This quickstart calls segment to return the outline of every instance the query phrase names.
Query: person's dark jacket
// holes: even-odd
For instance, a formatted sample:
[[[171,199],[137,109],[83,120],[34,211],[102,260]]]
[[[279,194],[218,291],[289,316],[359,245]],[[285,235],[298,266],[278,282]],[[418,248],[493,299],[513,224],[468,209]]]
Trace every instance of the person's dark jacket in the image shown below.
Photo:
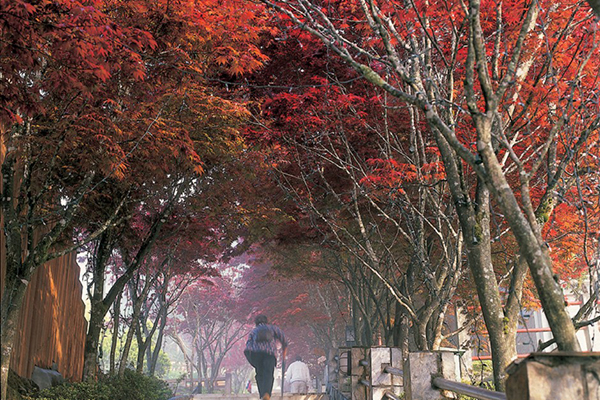
[[[287,342],[283,332],[278,326],[267,324],[259,324],[250,333],[246,345],[245,352],[253,351],[254,352],[261,352],[270,354],[276,357],[277,353],[277,348],[276,341],[280,342],[284,350],[287,346]],[[264,329],[265,327],[272,331],[272,340],[266,341],[256,341],[256,334],[259,329]]]

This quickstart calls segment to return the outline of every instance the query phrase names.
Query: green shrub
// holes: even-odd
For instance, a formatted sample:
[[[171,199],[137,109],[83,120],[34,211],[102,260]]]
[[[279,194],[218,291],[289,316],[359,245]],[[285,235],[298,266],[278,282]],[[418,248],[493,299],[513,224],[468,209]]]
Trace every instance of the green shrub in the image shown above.
[[[99,382],[89,381],[74,383],[68,383],[47,389],[27,399],[46,400],[81,400],[85,399],[94,400],[166,400],[174,396],[167,383],[157,378],[144,375],[127,369],[122,377],[113,377],[98,381]]]
[[[470,385],[475,386],[492,391],[496,390],[495,389],[494,383],[492,381],[482,382],[478,382],[480,383],[470,381],[463,379],[462,382]],[[460,394],[458,397],[459,400],[476,400],[478,399],[468,396]]]
[[[9,369],[8,383],[7,394],[7,400],[21,400],[24,396],[31,395],[35,393],[39,392],[39,388],[32,380],[22,377],[17,374],[11,369]]]
[[[72,384],[71,383],[67,383],[46,389],[40,392],[33,399],[45,400],[49,399],[62,400],[83,399],[106,400],[111,400],[113,391],[111,387],[101,382],[87,381]]]
[[[116,400],[165,400],[174,396],[167,383],[157,378],[141,374],[131,370],[125,370],[124,376],[109,379],[109,384],[113,387],[114,391],[112,398]]]

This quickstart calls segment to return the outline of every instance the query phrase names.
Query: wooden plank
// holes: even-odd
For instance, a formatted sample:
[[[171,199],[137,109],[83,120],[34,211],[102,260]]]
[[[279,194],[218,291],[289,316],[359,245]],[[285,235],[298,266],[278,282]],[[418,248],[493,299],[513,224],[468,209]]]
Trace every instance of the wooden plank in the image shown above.
[[[69,381],[81,381],[83,370],[83,357],[87,324],[84,315],[85,307],[81,298],[82,286],[79,280],[79,267],[74,253],[60,258],[49,261],[35,272],[27,288],[18,327],[17,337],[11,358],[11,368],[18,374],[25,377],[30,377],[34,366],[51,368],[53,363],[58,364],[58,371]],[[6,265],[5,258],[4,235],[0,233],[0,258],[3,262],[0,274],[4,278]]]

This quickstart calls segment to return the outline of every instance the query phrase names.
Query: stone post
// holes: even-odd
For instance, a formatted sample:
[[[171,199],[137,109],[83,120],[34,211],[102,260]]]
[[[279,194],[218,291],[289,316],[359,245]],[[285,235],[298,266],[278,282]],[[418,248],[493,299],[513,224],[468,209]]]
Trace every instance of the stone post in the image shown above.
[[[458,357],[455,352],[447,351],[438,351],[434,352],[414,352],[410,353],[404,367],[404,387],[406,400],[437,400],[458,398],[454,393],[437,390],[432,387],[432,377],[436,376],[455,381],[459,381],[460,377],[457,373],[458,367],[457,363]]]
[[[225,390],[224,388],[225,394],[232,394],[232,374],[230,373],[226,373],[225,376]]]
[[[351,350],[351,370],[350,370],[352,382],[352,391],[351,400],[370,400],[370,386],[365,384],[366,382],[370,382],[368,363],[369,361],[371,349],[357,347],[353,347]]]
[[[471,373],[473,368],[471,343],[471,333],[469,329],[464,329],[456,335],[458,349],[461,351],[460,356],[460,366],[461,376],[467,376]],[[467,323],[466,318],[462,311],[462,308],[457,306],[455,310],[456,324],[458,329]]]
[[[398,375],[398,372],[402,371],[403,366],[402,353],[401,348],[377,347],[371,348],[369,365],[370,371],[369,375],[372,386],[371,391],[372,396],[370,400],[377,400],[382,399],[385,393],[391,393],[401,397],[403,391],[403,379],[402,375]],[[390,370],[396,372],[391,374]]]
[[[600,400],[600,353],[568,352],[553,352],[551,353],[533,353],[523,360],[514,362],[507,368],[508,376],[506,384],[507,400]]]

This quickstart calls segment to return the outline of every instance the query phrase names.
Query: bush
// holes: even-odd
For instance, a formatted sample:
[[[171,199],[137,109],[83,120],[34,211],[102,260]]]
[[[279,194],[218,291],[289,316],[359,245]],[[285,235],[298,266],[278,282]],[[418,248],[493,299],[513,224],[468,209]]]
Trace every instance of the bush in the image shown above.
[[[81,399],[108,400],[112,399],[112,395],[113,391],[111,387],[102,382],[86,381],[72,384],[71,383],[67,383],[46,389],[30,399],[41,399],[45,400],[50,399],[62,400]]]
[[[166,400],[174,395],[166,382],[154,377],[141,374],[131,370],[125,370],[124,376],[119,378],[113,378],[109,380],[109,384],[114,388],[113,399],[118,400]]]
[[[45,400],[80,400],[84,399],[103,400],[166,400],[174,396],[167,383],[157,378],[144,375],[127,369],[122,377],[113,377],[98,381],[99,382],[89,381],[81,382],[72,384],[68,383],[47,389],[28,399]]]
[[[32,380],[22,377],[17,374],[11,369],[9,369],[8,385],[7,392],[7,400],[21,400],[25,396],[33,394],[39,392],[39,388]]]

